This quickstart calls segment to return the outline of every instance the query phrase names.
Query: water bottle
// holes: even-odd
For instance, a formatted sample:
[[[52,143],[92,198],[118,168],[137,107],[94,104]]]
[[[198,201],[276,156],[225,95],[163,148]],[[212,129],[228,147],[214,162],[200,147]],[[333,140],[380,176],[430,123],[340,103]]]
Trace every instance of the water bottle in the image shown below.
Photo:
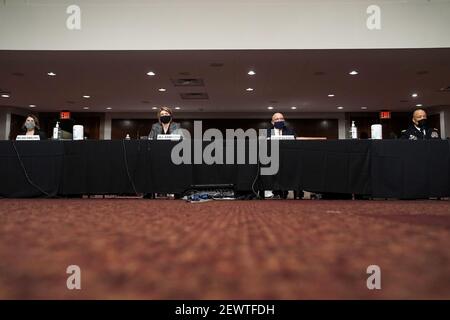
[[[358,138],[357,133],[357,128],[355,124],[355,121],[352,121],[351,130],[351,137],[352,139],[356,139]]]

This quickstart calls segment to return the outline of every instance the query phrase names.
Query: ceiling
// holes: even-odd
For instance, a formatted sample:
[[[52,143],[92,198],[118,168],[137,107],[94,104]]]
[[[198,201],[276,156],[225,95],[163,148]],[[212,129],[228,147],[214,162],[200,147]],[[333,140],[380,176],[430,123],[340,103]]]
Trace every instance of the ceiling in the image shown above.
[[[153,107],[164,105],[179,107],[181,112],[269,112],[268,107],[272,106],[274,110],[294,112],[351,112],[388,110],[397,111],[408,111],[422,103],[424,107],[437,106],[450,106],[450,93],[439,89],[450,87],[450,48],[438,49],[334,50],[267,50],[173,51],[0,51],[0,91],[11,93],[9,98],[0,98],[0,106],[16,107],[30,109],[29,105],[35,105],[34,112],[64,110],[90,112],[151,112]],[[201,79],[203,86],[175,86],[176,79]],[[208,99],[183,99],[182,95],[193,93]],[[351,70],[358,70],[358,75],[348,75]],[[251,76],[246,73],[252,69],[257,73]],[[156,76],[147,76],[148,71],[154,71]],[[46,74],[51,71],[57,75],[52,77]],[[158,88],[165,88],[166,92],[159,92]],[[411,93],[417,93],[418,97],[412,98]],[[246,88],[254,88],[250,93]],[[90,95],[88,99],[82,95]]]

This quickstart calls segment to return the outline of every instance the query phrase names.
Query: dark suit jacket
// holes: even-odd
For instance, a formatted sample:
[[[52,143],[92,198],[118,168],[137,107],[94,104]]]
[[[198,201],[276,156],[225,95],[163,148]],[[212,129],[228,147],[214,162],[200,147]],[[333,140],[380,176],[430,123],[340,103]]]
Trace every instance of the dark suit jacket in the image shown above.
[[[42,140],[46,140],[47,138],[47,137],[44,131],[41,131],[37,129],[36,128],[34,133],[35,135],[39,135],[41,141]],[[27,131],[23,129],[22,129],[20,133],[21,135],[25,135]]]
[[[297,136],[294,130],[288,127],[284,127],[282,130],[282,135],[292,135],[296,138]],[[267,137],[270,137],[275,134],[274,133],[272,130],[274,130],[274,127],[267,129]]]
[[[149,139],[157,139],[158,134],[164,134],[162,125],[158,122],[153,124],[150,132],[148,136]],[[165,134],[182,134],[180,130],[180,124],[175,122],[171,122],[169,126],[168,132]]]

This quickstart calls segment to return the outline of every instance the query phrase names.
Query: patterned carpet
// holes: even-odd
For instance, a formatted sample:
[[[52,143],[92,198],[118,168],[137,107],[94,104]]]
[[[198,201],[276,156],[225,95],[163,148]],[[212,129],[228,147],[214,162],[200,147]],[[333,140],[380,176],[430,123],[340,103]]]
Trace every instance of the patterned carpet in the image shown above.
[[[62,299],[360,299],[450,299],[450,201],[306,201],[282,200],[215,202],[191,204],[176,200],[153,200],[117,199],[17,200],[1,199],[0,204],[0,298],[5,299]],[[382,290],[368,290],[366,286],[366,267],[374,264],[380,266],[382,275]],[[67,290],[66,285],[66,268],[70,265],[80,265],[82,278],[82,290]]]

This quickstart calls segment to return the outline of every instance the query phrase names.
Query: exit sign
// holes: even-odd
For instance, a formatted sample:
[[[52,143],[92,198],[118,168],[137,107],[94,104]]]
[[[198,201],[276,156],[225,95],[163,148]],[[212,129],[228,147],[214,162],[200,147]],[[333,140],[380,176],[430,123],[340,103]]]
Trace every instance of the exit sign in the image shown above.
[[[63,120],[70,119],[71,115],[70,111],[61,111],[60,114],[60,119]]]
[[[380,114],[380,119],[390,119],[391,117],[391,112],[389,111],[381,111]]]

